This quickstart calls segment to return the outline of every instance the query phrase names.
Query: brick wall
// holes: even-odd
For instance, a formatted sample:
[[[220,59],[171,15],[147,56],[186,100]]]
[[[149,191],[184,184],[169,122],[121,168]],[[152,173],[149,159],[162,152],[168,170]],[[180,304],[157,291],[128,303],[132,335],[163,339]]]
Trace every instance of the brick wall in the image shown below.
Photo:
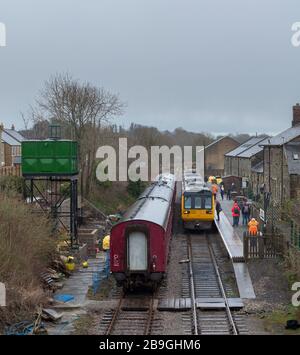
[[[267,191],[272,193],[272,200],[276,202],[280,202],[286,199],[290,199],[290,175],[289,177],[287,162],[282,147],[264,147],[264,182],[266,186]],[[269,160],[271,163],[270,165]]]

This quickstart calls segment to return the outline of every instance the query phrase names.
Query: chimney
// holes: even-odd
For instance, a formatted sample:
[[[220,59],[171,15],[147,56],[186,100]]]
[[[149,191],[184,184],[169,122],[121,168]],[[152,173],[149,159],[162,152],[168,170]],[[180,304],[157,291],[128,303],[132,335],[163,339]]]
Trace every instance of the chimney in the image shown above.
[[[298,125],[300,125],[300,104],[298,103],[294,106],[293,107],[293,114],[292,127],[294,127]]]
[[[11,129],[11,130],[15,130],[15,128],[14,124],[12,124]]]

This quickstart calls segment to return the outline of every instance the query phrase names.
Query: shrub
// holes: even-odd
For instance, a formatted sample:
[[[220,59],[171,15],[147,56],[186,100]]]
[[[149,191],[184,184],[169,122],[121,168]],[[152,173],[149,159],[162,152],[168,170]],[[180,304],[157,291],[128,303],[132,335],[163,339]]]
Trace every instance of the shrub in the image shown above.
[[[40,282],[40,273],[50,263],[51,259],[55,253],[55,240],[51,236],[51,229],[50,222],[42,215],[32,213],[31,208],[16,198],[9,197],[0,193],[0,281],[6,283],[7,293],[7,307],[0,308],[0,327],[7,323],[18,320],[28,312],[33,310],[35,306],[42,302],[45,297]]]

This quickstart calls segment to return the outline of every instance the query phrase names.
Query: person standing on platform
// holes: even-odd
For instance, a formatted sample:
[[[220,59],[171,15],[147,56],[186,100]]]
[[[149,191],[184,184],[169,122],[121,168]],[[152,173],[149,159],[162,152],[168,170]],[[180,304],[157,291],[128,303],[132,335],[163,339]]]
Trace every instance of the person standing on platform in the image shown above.
[[[230,187],[228,187],[227,192],[227,200],[231,200],[231,191]]]
[[[250,218],[250,207],[247,201],[248,200],[245,200],[242,207],[242,224],[246,226],[247,226]]]
[[[223,183],[220,187],[220,192],[222,200],[223,201],[224,200],[224,196],[225,190],[224,191],[224,187]]]
[[[248,226],[248,231],[250,236],[257,236],[258,234],[258,228],[259,224],[257,220],[254,218],[253,218],[249,221]]]
[[[237,202],[235,201],[233,206],[232,209],[233,225],[233,227],[238,227],[239,223],[240,213],[240,208]]]
[[[220,213],[222,210],[222,208],[220,203],[217,199],[216,202],[216,208],[215,206],[217,215],[217,220],[220,221]]]

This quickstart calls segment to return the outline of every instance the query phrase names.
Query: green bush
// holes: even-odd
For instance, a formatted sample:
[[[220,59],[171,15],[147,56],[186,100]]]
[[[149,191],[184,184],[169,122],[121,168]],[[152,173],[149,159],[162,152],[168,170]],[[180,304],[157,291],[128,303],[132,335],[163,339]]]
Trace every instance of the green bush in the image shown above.
[[[140,180],[134,181],[129,180],[128,186],[127,189],[128,193],[132,196],[136,198],[142,193],[145,188],[145,183],[143,182],[139,179]]]

